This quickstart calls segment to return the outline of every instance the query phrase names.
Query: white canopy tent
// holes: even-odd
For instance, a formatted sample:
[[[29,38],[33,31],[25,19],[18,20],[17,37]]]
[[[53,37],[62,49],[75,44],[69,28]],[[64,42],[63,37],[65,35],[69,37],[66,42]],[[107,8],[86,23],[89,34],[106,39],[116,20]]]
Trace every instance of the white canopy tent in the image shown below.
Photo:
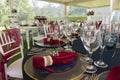
[[[89,9],[103,7],[109,6],[111,9],[111,15],[113,16],[115,12],[113,11],[117,10],[120,10],[120,0],[40,0],[38,1],[43,1],[55,3],[64,4],[65,6],[64,11],[65,19],[67,16],[67,6],[75,6],[84,8]],[[14,5],[12,5],[14,1],[15,0],[9,0],[10,4],[10,7],[12,10],[13,6]],[[114,17],[111,17],[111,22],[113,18]]]
[[[92,8],[99,7],[110,6],[110,0],[42,0],[40,1],[45,1],[49,2],[58,3],[71,6],[76,6],[86,8]]]
[[[65,7],[64,12],[66,18],[67,16],[67,6],[74,6],[88,9],[101,7],[110,6],[110,0],[41,0],[39,1],[44,1],[48,2],[57,3],[65,5]]]

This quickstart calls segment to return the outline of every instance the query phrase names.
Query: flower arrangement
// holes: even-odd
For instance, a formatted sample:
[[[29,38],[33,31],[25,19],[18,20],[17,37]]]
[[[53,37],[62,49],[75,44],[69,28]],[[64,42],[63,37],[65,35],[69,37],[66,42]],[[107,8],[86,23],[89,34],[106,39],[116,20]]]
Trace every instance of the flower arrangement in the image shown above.
[[[89,10],[87,13],[87,16],[90,16],[94,15],[94,11],[93,10]]]

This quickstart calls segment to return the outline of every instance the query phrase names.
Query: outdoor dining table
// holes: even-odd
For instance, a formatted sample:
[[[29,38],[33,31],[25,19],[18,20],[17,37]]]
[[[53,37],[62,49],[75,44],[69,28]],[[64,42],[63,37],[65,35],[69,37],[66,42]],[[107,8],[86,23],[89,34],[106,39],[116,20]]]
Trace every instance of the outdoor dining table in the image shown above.
[[[71,80],[69,79],[74,80],[80,80],[80,76],[83,74],[87,74],[86,73],[82,67],[82,63],[84,67],[85,61],[81,60],[81,59],[86,53],[86,51],[83,45],[81,38],[79,38],[73,42],[72,49],[78,53],[79,55],[79,59],[77,59],[78,61],[76,63],[78,62],[78,64],[75,64],[77,69],[73,69],[75,68],[73,66],[70,70],[68,68],[68,71],[63,71],[65,70],[60,71],[60,73],[56,73],[50,74],[49,73],[45,74],[41,74],[41,72],[39,71],[36,72],[35,70],[34,75],[29,74],[28,70],[29,71],[29,70],[32,71],[30,70],[34,68],[31,68],[31,64],[30,61],[28,60],[30,60],[32,56],[37,55],[39,55],[39,54],[36,53],[40,53],[40,55],[41,55],[45,55],[45,54],[41,52],[43,52],[51,48],[41,48],[40,46],[36,45],[35,45],[30,49],[28,51],[25,56],[23,60],[22,71],[23,69],[23,76],[24,80],[35,80],[33,79],[40,80]],[[114,46],[113,48],[107,49],[105,51],[103,55],[103,59],[108,65],[108,67],[106,68],[101,68],[97,67],[97,71],[96,74],[100,75],[98,74],[102,73],[106,71],[109,71],[113,66],[120,65],[120,59],[119,61],[120,55],[120,54],[116,54],[113,58],[112,56],[115,50]],[[99,58],[100,54],[99,56],[100,49],[98,49],[93,53],[92,57],[94,61],[99,60],[100,56]],[[27,67],[25,66],[27,61],[28,62],[30,63],[27,63],[29,66],[29,67],[27,66],[28,69],[26,70],[25,68]],[[74,70],[70,72],[71,69]],[[38,76],[37,77],[37,78],[34,77]],[[65,78],[62,77],[65,76]],[[79,64],[79,66],[77,65]]]
[[[62,66],[60,67],[61,66],[57,66],[55,67],[59,70],[55,70],[55,73],[51,73],[44,71],[39,70],[41,69],[35,69],[32,64],[32,58],[35,56],[44,56],[49,55],[50,51],[52,51],[55,49],[51,48],[52,49],[41,48],[38,46],[36,45],[32,47],[27,53],[23,61],[23,72],[24,80],[63,80],[72,79],[70,80],[78,78],[80,76],[85,72],[85,68],[84,68],[86,64],[84,63],[86,62],[82,61],[81,56],[79,53],[77,59],[75,59],[75,63],[74,61],[71,65],[70,63],[71,66],[67,67],[66,65],[65,67],[67,68],[62,68],[61,67],[64,67]],[[59,68],[61,68],[60,70]]]

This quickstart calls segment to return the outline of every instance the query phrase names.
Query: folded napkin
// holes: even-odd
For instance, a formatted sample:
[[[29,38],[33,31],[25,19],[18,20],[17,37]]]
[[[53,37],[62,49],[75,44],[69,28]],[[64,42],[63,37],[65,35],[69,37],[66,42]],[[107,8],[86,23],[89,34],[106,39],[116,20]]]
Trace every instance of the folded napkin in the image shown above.
[[[62,51],[58,53],[60,55],[56,56],[36,56],[32,58],[32,63],[34,67],[34,68],[38,69],[42,69],[42,68],[52,73],[56,71],[48,66],[58,66],[70,63],[73,61],[75,61],[73,60],[77,57],[77,53],[75,52],[68,52]]]
[[[97,22],[96,20],[95,25],[96,23],[96,29],[100,29],[99,28],[101,25],[102,21]]]
[[[48,38],[44,38],[43,41],[44,45],[45,44],[55,45],[64,44],[64,41],[56,39]]]
[[[50,44],[51,41],[49,41],[53,39],[49,38],[43,38],[43,43],[46,44]]]
[[[71,33],[71,36],[74,37],[78,37],[78,33]]]
[[[71,67],[75,65],[75,61],[74,61],[70,62],[70,63],[57,66],[58,65],[50,66],[48,66],[56,72],[58,72],[66,69]],[[43,68],[39,70],[41,71],[39,72],[44,73],[50,73],[48,71]]]
[[[108,72],[107,79],[105,80],[120,80],[120,65],[118,66],[116,66],[112,67],[112,68],[109,73]]]

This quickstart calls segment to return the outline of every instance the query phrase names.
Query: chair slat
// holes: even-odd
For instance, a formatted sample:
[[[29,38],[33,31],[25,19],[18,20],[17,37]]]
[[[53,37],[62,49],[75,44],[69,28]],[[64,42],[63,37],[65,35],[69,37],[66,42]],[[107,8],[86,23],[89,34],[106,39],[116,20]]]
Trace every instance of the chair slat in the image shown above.
[[[5,43],[9,42],[7,40],[7,34],[6,36],[5,32],[3,32],[3,36],[5,40]]]
[[[21,53],[19,52],[17,52],[17,53],[12,56],[11,55],[8,59],[7,57],[8,60],[18,55],[19,54]]]
[[[1,45],[2,46],[4,46],[10,44],[15,43],[15,41],[13,39],[12,41]]]
[[[8,40],[10,43],[11,40],[9,36],[8,35]]]
[[[21,47],[17,47],[15,48],[10,50],[4,53],[7,54],[20,48]]]
[[[3,32],[1,30],[0,33],[1,44],[5,43],[4,42],[2,35]]]

